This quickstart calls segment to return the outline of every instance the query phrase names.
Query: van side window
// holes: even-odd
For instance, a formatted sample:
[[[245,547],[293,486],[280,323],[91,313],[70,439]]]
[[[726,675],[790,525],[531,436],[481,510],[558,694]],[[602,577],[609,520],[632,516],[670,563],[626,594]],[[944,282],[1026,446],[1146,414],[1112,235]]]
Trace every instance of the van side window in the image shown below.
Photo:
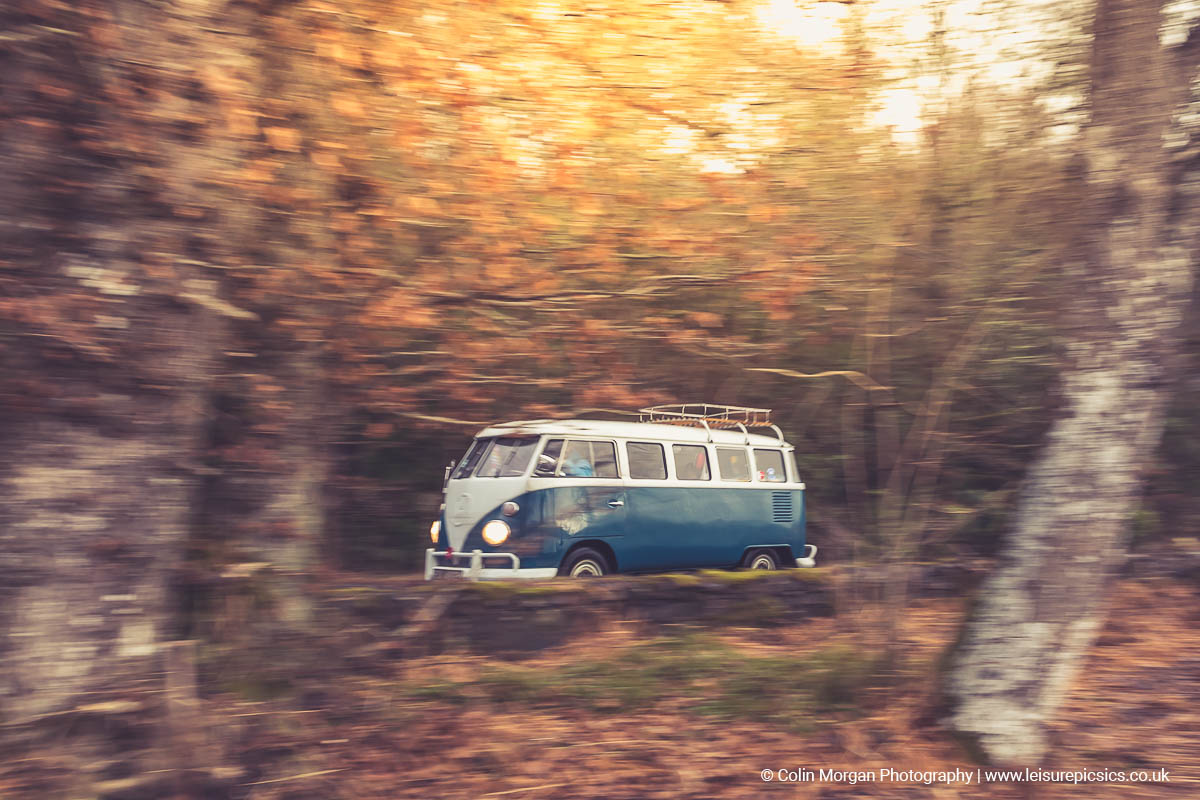
[[[787,477],[784,467],[783,454],[776,450],[754,449],[754,454],[758,480],[768,482],[787,482]]]
[[[472,443],[467,452],[453,473],[452,478],[459,479],[469,476],[476,466],[487,447],[491,443],[492,439],[476,439]]]
[[[477,477],[514,477],[523,475],[531,459],[539,437],[501,437],[494,440],[493,445],[488,451],[477,473]]]
[[[557,473],[558,463],[564,441],[563,439],[550,439],[546,444],[542,452],[538,457],[533,473],[533,477],[554,477]]]
[[[664,448],[661,444],[654,443],[628,442],[626,446],[629,465],[630,479],[647,479],[656,480],[667,479]]]
[[[794,480],[798,482],[800,481],[800,475],[796,461],[794,451],[787,451],[786,456],[789,467]]]
[[[568,440],[557,475],[561,477],[586,477],[615,478],[619,477],[616,465],[615,446],[612,442],[600,442],[576,440]]]
[[[710,480],[710,473],[706,448],[702,446],[676,444],[672,446],[675,465],[676,477],[681,480]]]
[[[577,440],[550,439],[546,444],[533,471],[533,477],[590,477],[613,478],[619,477],[615,455],[615,445],[611,442],[597,442]]]
[[[619,474],[617,466],[615,445],[611,442],[590,442],[592,449],[593,461],[596,477],[605,478],[618,478]]]
[[[716,447],[720,479],[724,481],[750,482],[751,478],[746,449],[740,448]]]

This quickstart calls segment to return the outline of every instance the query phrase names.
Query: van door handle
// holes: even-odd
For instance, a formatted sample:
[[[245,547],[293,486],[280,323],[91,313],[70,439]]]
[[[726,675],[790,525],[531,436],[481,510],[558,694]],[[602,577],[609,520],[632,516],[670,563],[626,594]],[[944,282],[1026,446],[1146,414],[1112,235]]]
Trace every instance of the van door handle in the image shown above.
[[[606,504],[611,508],[618,508],[624,506],[624,501],[620,499],[612,499]]]

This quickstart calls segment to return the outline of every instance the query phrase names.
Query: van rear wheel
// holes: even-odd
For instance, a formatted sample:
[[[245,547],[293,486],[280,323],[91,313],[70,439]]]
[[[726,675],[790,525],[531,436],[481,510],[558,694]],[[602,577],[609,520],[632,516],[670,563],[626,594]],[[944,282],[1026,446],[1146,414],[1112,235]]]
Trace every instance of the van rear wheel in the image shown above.
[[[575,577],[600,577],[610,573],[611,569],[605,556],[596,550],[588,547],[580,547],[570,553],[559,569],[559,575]]]
[[[779,569],[779,565],[777,556],[772,550],[760,549],[749,552],[743,562],[745,567],[750,570],[775,570]]]

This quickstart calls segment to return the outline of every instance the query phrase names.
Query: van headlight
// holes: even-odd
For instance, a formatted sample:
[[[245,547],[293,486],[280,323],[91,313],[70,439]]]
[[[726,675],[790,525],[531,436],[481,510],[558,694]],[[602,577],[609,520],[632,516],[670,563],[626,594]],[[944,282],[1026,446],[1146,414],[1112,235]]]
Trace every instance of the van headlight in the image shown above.
[[[510,534],[511,530],[509,525],[505,522],[501,520],[492,520],[485,524],[482,529],[482,536],[487,543],[494,546],[499,545],[506,541]]]
[[[430,527],[430,533],[431,541],[436,545],[438,540],[441,528],[440,520],[434,520]]]

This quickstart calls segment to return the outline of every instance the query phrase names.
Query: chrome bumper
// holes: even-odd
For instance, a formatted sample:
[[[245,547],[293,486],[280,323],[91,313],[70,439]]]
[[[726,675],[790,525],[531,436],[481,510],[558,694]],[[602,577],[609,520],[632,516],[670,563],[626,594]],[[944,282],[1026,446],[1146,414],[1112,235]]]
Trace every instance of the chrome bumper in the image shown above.
[[[796,567],[810,568],[815,567],[815,557],[818,550],[816,546],[811,544],[806,544],[806,556],[796,559]]]
[[[545,568],[521,568],[519,557],[512,553],[485,553],[477,549],[467,553],[439,551],[429,548],[426,552],[424,576],[426,580],[432,580],[437,575],[457,575],[464,579],[474,581],[480,580],[548,578],[557,576],[557,569],[553,567]],[[502,559],[509,559],[511,566],[505,567],[487,567],[483,565],[485,559]],[[451,565],[442,565],[437,562],[439,557],[449,558]],[[467,564],[460,566],[459,562],[464,560]]]

